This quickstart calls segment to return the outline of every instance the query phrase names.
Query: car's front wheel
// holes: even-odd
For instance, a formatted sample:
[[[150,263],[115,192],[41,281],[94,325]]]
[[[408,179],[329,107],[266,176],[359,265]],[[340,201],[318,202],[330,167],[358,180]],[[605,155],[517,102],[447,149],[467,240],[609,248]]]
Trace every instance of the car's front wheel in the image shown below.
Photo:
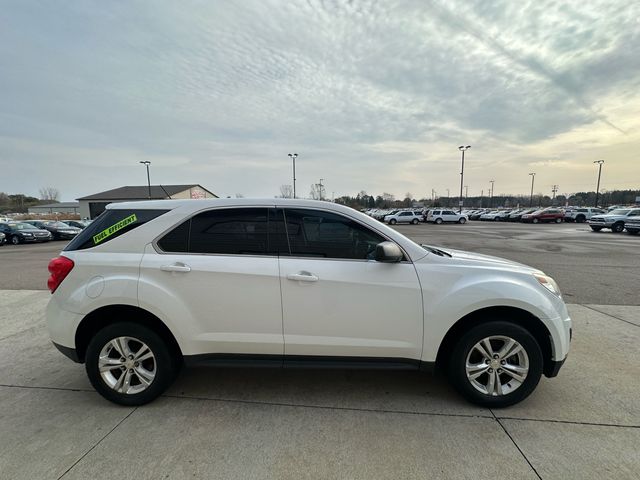
[[[109,325],[98,332],[91,340],[87,348],[85,366],[89,379],[96,390],[105,398],[115,403],[130,406],[143,405],[153,400],[164,392],[173,381],[177,372],[177,362],[167,344],[157,333],[145,326],[133,323],[123,322]]]
[[[611,228],[612,232],[617,233],[621,233],[624,229],[624,223],[622,222],[616,222]]]
[[[449,377],[453,385],[468,401],[485,407],[496,408],[509,406],[521,401],[531,394],[536,387],[541,377],[543,369],[543,357],[540,347],[534,337],[525,329],[515,324],[505,321],[495,321],[476,326],[465,333],[455,347],[449,362]]]
[[[390,219],[389,222],[390,225],[393,225],[397,223],[397,220],[395,219]]]
[[[11,237],[11,242],[13,245],[17,245],[21,243],[20,240],[20,238],[16,235],[15,235]]]

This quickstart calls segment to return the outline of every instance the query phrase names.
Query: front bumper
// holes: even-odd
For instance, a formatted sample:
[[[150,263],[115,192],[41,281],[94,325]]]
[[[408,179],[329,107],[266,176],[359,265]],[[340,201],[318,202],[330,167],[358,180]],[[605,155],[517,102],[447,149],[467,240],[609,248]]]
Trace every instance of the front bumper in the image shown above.
[[[545,365],[544,374],[547,378],[552,378],[557,376],[566,359],[566,358],[560,361],[550,361]]]
[[[77,363],[82,363],[75,348],[68,347],[55,343],[57,342],[52,342],[55,347],[68,358]]]

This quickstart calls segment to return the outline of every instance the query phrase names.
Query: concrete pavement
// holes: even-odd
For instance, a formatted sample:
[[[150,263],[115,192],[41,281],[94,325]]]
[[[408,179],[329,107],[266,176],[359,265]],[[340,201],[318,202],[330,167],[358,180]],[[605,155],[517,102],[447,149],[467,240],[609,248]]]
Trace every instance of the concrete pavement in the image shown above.
[[[185,370],[169,392],[152,404],[137,408],[116,407],[93,392],[82,366],[70,362],[51,346],[42,320],[48,292],[0,290],[0,478],[16,479],[191,478],[320,478],[570,479],[637,478],[640,471],[640,383],[637,378],[640,371],[640,306],[569,305],[575,323],[572,351],[558,379],[543,379],[535,393],[519,405],[501,410],[480,409],[461,400],[442,379],[415,372],[217,369],[202,368]]]

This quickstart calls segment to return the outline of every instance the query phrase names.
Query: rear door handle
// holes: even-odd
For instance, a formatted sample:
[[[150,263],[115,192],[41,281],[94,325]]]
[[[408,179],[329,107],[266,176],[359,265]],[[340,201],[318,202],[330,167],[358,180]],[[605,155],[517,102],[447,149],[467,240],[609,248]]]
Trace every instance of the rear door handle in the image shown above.
[[[186,273],[191,271],[191,267],[185,264],[181,263],[173,263],[175,264],[161,266],[160,268],[162,271],[171,272],[179,272]]]
[[[316,276],[308,272],[300,272],[302,273],[294,274],[289,274],[287,275],[287,279],[294,281],[309,282],[317,282],[319,278]]]

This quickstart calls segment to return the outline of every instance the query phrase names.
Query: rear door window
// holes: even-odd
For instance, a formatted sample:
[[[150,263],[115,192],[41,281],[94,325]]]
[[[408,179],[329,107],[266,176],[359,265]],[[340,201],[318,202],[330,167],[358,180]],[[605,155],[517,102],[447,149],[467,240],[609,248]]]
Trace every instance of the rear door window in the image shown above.
[[[65,247],[64,251],[81,250],[104,244],[150,221],[170,210],[148,209],[107,209],[83,230]]]
[[[280,253],[289,254],[287,240],[284,231],[283,213],[273,208],[232,208],[230,209],[216,209],[200,213],[180,224],[166,234],[157,242],[157,246],[163,251],[169,253],[190,253],[213,254],[242,255],[276,255]]]

